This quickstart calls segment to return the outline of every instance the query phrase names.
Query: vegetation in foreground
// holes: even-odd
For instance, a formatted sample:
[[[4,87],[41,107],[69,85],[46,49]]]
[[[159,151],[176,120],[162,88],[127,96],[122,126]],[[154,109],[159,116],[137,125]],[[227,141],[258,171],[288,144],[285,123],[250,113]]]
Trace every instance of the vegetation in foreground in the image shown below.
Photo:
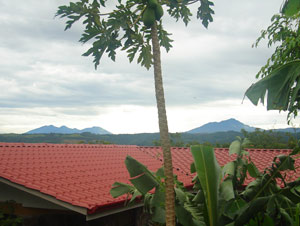
[[[191,165],[191,172],[197,173],[194,179],[194,186],[192,191],[188,191],[179,180],[174,176],[176,200],[175,199],[176,224],[186,226],[209,225],[226,225],[230,226],[237,225],[299,225],[300,219],[300,182],[299,178],[294,181],[287,181],[284,174],[288,171],[295,171],[295,159],[300,150],[298,146],[295,150],[288,155],[280,155],[274,158],[272,164],[262,172],[259,171],[251,160],[248,153],[243,148],[249,144],[248,139],[243,139],[239,138],[230,145],[229,155],[236,155],[236,159],[221,168],[217,162],[212,147],[200,145],[190,147],[195,162]],[[151,216],[151,221],[163,226],[165,223],[165,196],[164,169],[160,168],[157,172],[151,172],[143,165],[136,160],[128,156],[125,161],[126,166],[131,177],[130,181],[132,185],[117,182],[112,185],[111,194],[114,198],[128,193],[130,198],[129,205],[135,201],[137,197],[142,197],[144,204],[144,211]],[[245,187],[244,183],[247,177],[251,177],[253,181]]]

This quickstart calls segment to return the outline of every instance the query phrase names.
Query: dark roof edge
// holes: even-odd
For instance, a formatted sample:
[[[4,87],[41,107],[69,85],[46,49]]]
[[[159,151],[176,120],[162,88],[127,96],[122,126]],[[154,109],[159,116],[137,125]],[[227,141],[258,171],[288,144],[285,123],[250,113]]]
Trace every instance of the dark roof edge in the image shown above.
[[[31,189],[16,183],[10,181],[1,177],[0,178],[0,183],[3,183],[7,185],[28,193],[35,196],[53,203],[78,213],[85,215],[87,221],[92,220],[106,216],[117,213],[136,208],[144,206],[143,205],[143,203],[138,203],[134,205],[130,206],[118,207],[120,208],[105,210],[107,211],[102,211],[97,213],[97,209],[95,213],[89,214],[87,209],[83,207],[77,206],[75,206],[69,203],[59,200],[52,196],[42,193],[37,190]]]
[[[136,208],[141,207],[144,205],[143,202],[142,203],[138,203],[130,206],[125,206],[120,208],[112,209],[106,211],[98,212],[94,212],[96,213],[86,215],[86,219],[87,221],[92,220],[103,217],[113,214],[119,213],[125,211]]]
[[[31,189],[26,187],[19,184],[17,184],[1,177],[0,178],[0,184],[1,182],[3,183],[10,186],[22,191],[26,192],[33,195],[45,200],[46,200],[60,206],[64,207],[68,209],[79,213],[85,215],[87,215],[87,209],[83,207],[77,206],[75,206],[66,202],[59,200],[52,196],[42,193],[37,190]]]

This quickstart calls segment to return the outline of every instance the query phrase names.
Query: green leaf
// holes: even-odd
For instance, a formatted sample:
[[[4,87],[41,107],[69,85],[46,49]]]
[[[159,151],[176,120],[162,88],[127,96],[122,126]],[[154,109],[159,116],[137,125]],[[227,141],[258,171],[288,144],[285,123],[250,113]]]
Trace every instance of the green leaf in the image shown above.
[[[279,163],[278,161],[277,165],[280,166],[280,171],[289,170],[295,170],[295,169],[294,165],[295,161],[291,156],[283,155],[279,155],[275,158],[279,159]]]
[[[256,178],[260,176],[260,172],[259,171],[253,162],[251,162],[247,165],[247,169],[251,177]]]
[[[293,16],[294,15],[300,11],[300,1],[298,0],[286,0],[283,7],[282,8],[282,13],[289,17]]]
[[[151,202],[150,206],[155,208],[159,207],[163,207],[164,208],[165,204],[164,206],[165,200],[165,191],[161,190],[163,189],[159,187],[157,187],[154,194],[152,199]]]
[[[241,146],[243,147],[241,148],[244,148],[248,146],[248,145],[252,143],[251,142],[248,138],[244,138]]]
[[[300,151],[300,147],[295,147],[290,155],[290,156],[298,154]]]
[[[156,176],[160,178],[165,178],[164,169],[164,167],[162,167],[158,169],[156,173]]]
[[[294,218],[295,218],[295,225],[300,225],[300,204],[299,202],[296,206]]]
[[[135,178],[131,179],[130,180],[133,185],[144,195],[158,185],[157,181],[147,174],[143,174]]]
[[[199,205],[192,202],[188,202],[190,201],[186,202],[185,202],[183,206],[185,210],[187,210],[191,215],[193,219],[197,222],[204,222],[204,211],[203,207],[204,207],[203,205]]]
[[[200,221],[193,218],[191,213],[181,205],[176,204],[175,207],[176,216],[180,224],[184,226],[203,226],[207,225],[205,223]]]
[[[262,177],[257,177],[259,178],[255,178],[257,179],[253,181],[248,184],[246,188],[242,193],[242,196],[248,200],[254,199],[252,198],[258,193],[259,189],[261,193],[263,191],[261,190],[260,190],[263,183]],[[271,182],[270,180],[269,184]]]
[[[230,155],[235,154],[239,155],[241,151],[241,140],[239,139],[234,141],[233,141],[230,146],[229,149],[229,153]]]
[[[195,173],[196,171],[195,165],[193,161],[190,166],[190,171],[191,173]]]
[[[281,208],[279,208],[279,210],[284,220],[284,225],[288,226],[289,225],[293,226],[294,224],[294,223],[291,217],[286,211],[285,209]]]
[[[212,14],[213,16],[214,12],[211,8],[212,7],[209,7],[214,5],[211,1],[205,0],[200,0],[201,4],[199,8],[198,9],[197,14],[197,18],[202,20],[202,24],[203,24],[205,28],[207,28],[209,23],[213,21]]]
[[[237,198],[226,204],[224,211],[224,215],[230,218],[230,219],[234,219],[239,213],[240,215],[241,210],[247,205],[247,202],[242,199],[238,198]]]
[[[144,66],[149,70],[150,68],[153,63],[153,56],[151,50],[151,46],[147,44],[148,45],[143,45],[140,50],[140,54],[138,58],[138,63],[141,63],[142,66]]]
[[[186,200],[186,197],[185,192],[180,189],[176,188],[175,189],[176,199],[178,199],[180,204],[183,205]]]
[[[192,202],[199,204],[201,204],[205,202],[205,199],[203,191],[200,189],[199,189],[197,193],[193,199],[192,198]]]
[[[148,170],[147,167],[142,164],[136,160],[129,156],[127,156],[125,160],[125,162],[127,169],[129,173],[132,178],[130,180],[133,185],[144,195],[149,191],[155,187],[159,185],[159,183],[155,177],[154,177],[153,173]]]
[[[269,216],[274,216],[276,213],[276,197],[274,194],[268,201],[267,205],[266,212]]]
[[[235,163],[236,165],[235,161],[231,161],[233,162],[229,162],[223,167],[222,172],[223,177],[227,175],[229,175],[233,176],[235,173]]]
[[[157,222],[163,224],[165,224],[165,209],[166,208],[158,207],[154,209],[154,212],[151,218],[152,221]]]
[[[264,215],[264,220],[262,226],[274,226],[275,225],[273,220],[270,216],[266,215]]]
[[[255,106],[259,103],[259,99],[263,104],[264,102],[265,95],[267,91],[267,110],[287,110],[289,107],[294,105],[294,102],[290,101],[290,95],[295,84],[295,83],[300,76],[300,60],[296,60],[291,62],[290,62],[281,66],[275,70],[268,76],[253,84],[247,90],[245,94]]]
[[[133,193],[129,203],[135,202],[134,201],[138,196],[142,196],[142,195],[136,188],[135,191]]]
[[[237,218],[235,222],[235,225],[244,225],[247,223],[256,216],[257,213],[263,210],[264,210],[265,206],[267,203],[270,197],[266,196],[268,197],[259,197],[255,199],[248,204],[244,206],[241,212]]]
[[[172,42],[174,41],[168,37],[171,35],[171,34],[164,30],[161,23],[160,23],[157,28],[158,30],[158,36],[160,44],[160,46],[164,47],[168,53],[169,51],[172,47],[173,47],[171,43]]]
[[[209,222],[211,226],[217,225],[218,213],[218,194],[220,179],[221,170],[219,165],[216,160],[213,149],[213,147],[200,145],[201,146],[191,146],[191,150],[194,160],[196,168],[197,174],[204,192],[207,208],[209,218]]]
[[[147,168],[147,167],[135,159],[128,155],[125,160],[125,164],[130,175],[130,177],[135,177],[145,173],[146,172],[151,174],[151,173]]]
[[[116,182],[112,185],[112,189],[110,190],[110,194],[115,198],[120,196],[124,194],[126,194],[131,192],[136,189],[132,186],[124,183]]]
[[[220,188],[221,196],[226,200],[224,201],[228,201],[235,198],[233,187],[232,179],[231,178],[227,178],[221,183]]]

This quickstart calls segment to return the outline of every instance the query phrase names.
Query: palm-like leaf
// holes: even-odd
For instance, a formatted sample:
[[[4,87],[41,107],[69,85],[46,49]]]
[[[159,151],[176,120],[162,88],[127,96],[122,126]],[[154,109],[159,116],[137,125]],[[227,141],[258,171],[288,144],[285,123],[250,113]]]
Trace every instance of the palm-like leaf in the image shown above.
[[[296,105],[297,109],[300,94],[299,96],[300,82],[299,84],[300,76],[300,60],[296,60],[281,66],[272,72],[269,76],[265,77],[248,88],[245,94],[251,101],[253,104],[258,105],[259,100],[264,103],[265,96],[267,91],[267,110],[288,110],[291,112]]]
[[[219,165],[216,160],[214,153],[213,148],[208,146],[191,146],[191,150],[194,160],[197,173],[199,180],[204,192],[209,220],[209,225],[217,225],[218,215],[218,193],[220,180],[221,170]]]

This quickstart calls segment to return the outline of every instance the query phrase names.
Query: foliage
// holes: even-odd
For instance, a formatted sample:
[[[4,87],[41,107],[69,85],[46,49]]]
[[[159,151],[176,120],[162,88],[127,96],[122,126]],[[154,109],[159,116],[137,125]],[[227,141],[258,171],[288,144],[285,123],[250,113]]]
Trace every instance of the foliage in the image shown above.
[[[152,57],[151,38],[149,26],[144,26],[144,12],[149,12],[148,1],[140,0],[115,1],[112,5],[107,6],[107,1],[103,0],[97,1],[81,0],[76,2],[72,2],[67,6],[60,6],[56,14],[58,16],[67,18],[65,30],[71,28],[74,23],[79,21],[83,21],[85,29],[79,41],[83,43],[93,41],[92,47],[87,50],[82,56],[92,55],[94,58],[95,69],[99,64],[104,53],[107,54],[110,59],[115,61],[116,57],[116,53],[118,49],[126,51],[129,61],[132,62],[136,56],[137,63],[149,69],[153,63]],[[152,1],[163,7],[167,13],[177,21],[180,19],[187,25],[191,18],[192,14],[189,8],[192,3],[199,3],[199,7],[197,13],[197,18],[201,20],[204,26],[207,27],[209,23],[213,21],[212,16],[215,12],[210,8],[214,4],[208,0],[188,0],[182,1],[172,0],[170,1]],[[158,26],[158,36],[160,44],[168,52],[172,46],[170,36],[171,34],[164,30],[161,19]],[[102,13],[106,8],[112,8],[111,12]]]
[[[295,60],[287,63],[273,70],[273,69],[268,68],[273,71],[270,74],[251,86],[246,92],[245,95],[250,99],[253,104],[257,105],[259,100],[263,103],[267,92],[267,110],[278,110],[289,111],[289,115],[293,114],[295,118],[300,107],[300,60]],[[299,44],[300,47],[300,41]]]
[[[281,110],[288,111],[288,122],[290,122],[292,116],[296,117],[300,104],[299,102],[300,98],[299,83],[300,77],[300,34],[300,10],[300,3],[296,0],[287,0],[283,6],[281,14],[274,15],[271,20],[272,24],[267,29],[262,31],[261,35],[253,46],[257,47],[260,42],[264,39],[268,38],[268,47],[276,46],[274,53],[272,55],[267,61],[266,65],[264,65],[256,75],[257,78],[261,77],[262,79],[250,87],[246,92],[246,96],[251,100],[253,104],[257,105],[259,100],[263,103],[267,90],[267,110]]]
[[[300,11],[300,2],[297,0],[286,0],[282,8],[282,13],[288,17],[294,16],[296,14]]]
[[[153,222],[164,224],[165,222],[165,182],[164,184],[165,177],[163,168],[158,169],[157,172],[152,172],[148,170],[146,166],[129,156],[126,157],[125,163],[128,171],[131,177],[130,181],[134,186],[127,184],[117,182],[113,184],[112,188],[110,192],[113,197],[117,197],[126,194],[131,198],[129,203],[132,203],[136,198],[138,196],[144,200],[144,211],[150,214]],[[175,187],[175,192],[177,197],[176,201],[175,210],[177,214],[179,222],[184,222],[189,223],[183,225],[198,225],[196,220],[192,219],[191,215],[179,204],[184,201],[180,198],[186,197],[185,196],[186,191],[182,183],[180,183],[174,175]]]
[[[15,202],[13,201],[7,201],[1,206],[0,211],[0,225],[3,226],[18,226],[22,225],[22,220],[21,218],[14,215],[14,206]]]
[[[191,146],[191,150],[195,163],[194,162],[195,167],[201,186],[205,200],[206,211],[208,216],[208,221],[207,219],[208,224],[213,226],[217,225],[218,213],[218,203],[219,197],[218,199],[219,194],[218,193],[220,181],[221,169],[219,165],[216,160],[212,147],[206,146]]]
[[[276,69],[282,65],[291,61],[296,60],[300,58],[300,52],[299,45],[300,47],[299,26],[299,14],[295,15],[292,17],[288,17],[283,14],[275,14],[271,19],[272,24],[265,30],[261,31],[261,35],[252,46],[258,47],[258,44],[264,39],[268,38],[268,47],[276,46],[275,51],[272,55],[267,61],[266,65],[261,68],[255,77],[265,77],[269,75]]]
[[[251,142],[247,144],[246,148],[253,148],[272,149],[292,149],[297,146],[297,133],[293,134],[288,132],[287,133],[270,130],[267,131],[265,130],[256,129],[255,131],[250,133],[245,130],[241,130],[242,133],[244,137],[249,139]]]
[[[266,168],[261,174],[249,157],[247,152],[242,149],[247,146],[248,140],[243,140],[239,138],[231,144],[229,154],[235,154],[237,158],[233,161],[228,163],[223,167],[222,176],[222,181],[219,186],[220,190],[219,206],[218,211],[218,223],[221,225],[229,224],[234,225],[281,225],[282,222],[285,225],[295,225],[299,220],[299,212],[300,192],[300,179],[293,182],[286,182],[285,173],[286,170],[295,170],[294,165],[295,159],[292,157],[299,153],[299,148],[297,148],[289,155],[280,155],[274,158],[271,166]],[[249,174],[254,179],[242,192],[241,188]],[[277,185],[279,181],[281,186]],[[215,167],[210,165],[210,168]]]
[[[271,166],[265,169],[263,173],[256,173],[251,175],[256,179],[247,186],[245,190],[241,193],[241,197],[248,202],[243,213],[240,213],[236,220],[236,224],[241,225],[247,223],[254,218],[257,224],[265,222],[267,220],[273,219],[273,225],[283,224],[284,225],[296,225],[296,222],[299,221],[299,213],[297,217],[296,210],[299,208],[298,205],[300,201],[300,195],[299,191],[300,185],[300,180],[298,179],[295,181],[286,183],[285,170],[295,170],[294,163],[295,161],[293,156],[299,152],[299,148],[297,148],[289,155],[280,155],[274,158]],[[246,213],[249,211],[254,208],[256,208],[255,212],[252,210],[252,216]],[[280,186],[277,186],[279,182]]]
[[[257,130],[253,132],[241,131],[243,132],[220,132],[208,134],[198,134],[180,133],[180,139],[172,138],[173,134],[170,134],[172,146],[176,147],[180,147],[183,142],[183,147],[188,147],[201,144],[221,148],[228,148],[233,140],[234,141],[237,136],[250,138],[251,142],[246,148],[268,148],[272,149],[279,148],[294,148],[297,143],[297,140],[300,136],[296,131],[292,133],[273,131]],[[60,143],[83,144],[91,143],[94,144],[118,144],[127,145],[150,146],[156,145],[160,147],[159,137],[158,133],[125,134],[121,134],[115,135],[116,134],[103,135],[88,133],[83,133],[79,134],[0,134],[0,142],[12,142],[35,143]]]
[[[248,153],[244,149],[250,142],[246,139],[237,138],[230,146],[229,155],[236,155],[235,160],[226,164],[221,170],[215,158],[212,147],[202,146],[193,146],[191,149],[195,162],[191,167],[191,172],[197,172],[197,176],[194,179],[194,191],[189,193],[175,177],[176,209],[177,222],[184,226],[193,225],[298,225],[300,218],[300,179],[293,181],[286,181],[285,171],[295,171],[295,156],[299,154],[299,148],[295,148],[293,152],[288,155],[280,155],[274,158],[272,164],[262,172],[259,171],[251,160]],[[129,172],[135,172],[135,169],[142,169],[138,174],[134,173],[130,173],[133,178],[141,181],[134,186],[128,185],[121,185],[129,188],[121,189],[115,184],[111,190],[115,197],[123,194],[127,191],[134,197],[134,188],[138,190],[144,199],[145,208],[151,215],[154,222],[164,223],[163,218],[164,213],[161,208],[164,204],[164,190],[163,169],[161,168],[155,173],[148,171],[146,167],[142,165],[128,168]],[[250,176],[254,180],[245,187],[243,186],[245,179]],[[149,175],[149,181],[141,179],[145,175]],[[132,165],[140,163],[128,156],[131,161],[136,161]],[[115,190],[122,190],[119,193]],[[152,192],[145,193],[147,190]]]

